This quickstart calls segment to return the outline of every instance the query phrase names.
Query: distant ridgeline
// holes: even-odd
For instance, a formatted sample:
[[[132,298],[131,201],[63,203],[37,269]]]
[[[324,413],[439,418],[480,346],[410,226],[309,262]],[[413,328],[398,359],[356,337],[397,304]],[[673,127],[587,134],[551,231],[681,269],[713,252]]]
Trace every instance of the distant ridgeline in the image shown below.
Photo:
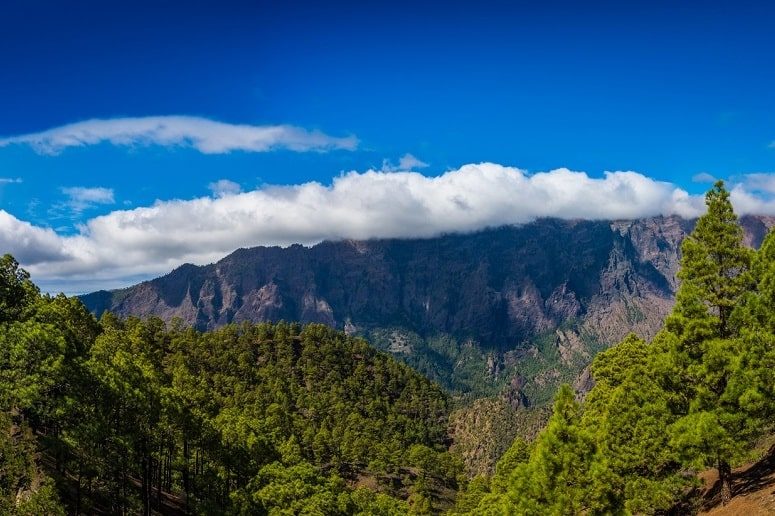
[[[463,465],[447,451],[448,399],[441,389],[402,363],[356,339],[322,325],[240,324],[205,333],[178,325],[167,325],[158,318],[121,320],[107,313],[98,322],[76,298],[42,296],[9,255],[0,262],[0,514],[129,513],[265,514],[283,510],[282,514],[406,514],[410,507],[436,513],[453,504]]]
[[[0,261],[0,514],[320,514],[324,515],[475,514],[689,514],[714,501],[701,498],[696,474],[709,467],[718,470],[720,504],[736,495],[732,467],[756,457],[760,440],[775,433],[775,234],[768,235],[757,252],[749,247],[721,182],[706,195],[708,210],[682,244],[676,302],[650,342],[632,334],[593,359],[583,402],[568,384],[559,389],[547,424],[533,440],[514,438],[490,475],[464,475],[465,448],[451,445],[448,431],[473,433],[497,421],[486,416],[501,409],[492,399],[472,404],[478,411],[450,417],[448,397],[436,384],[358,338],[320,324],[240,323],[201,333],[180,321],[167,323],[158,318],[121,320],[108,311],[98,320],[75,298],[42,296],[10,255]],[[670,265],[648,252],[629,249],[627,237],[616,257],[642,255],[639,264],[607,258],[603,276],[587,283],[592,293],[599,282],[621,291],[646,288],[641,279]],[[516,358],[557,352],[561,360],[575,346],[571,330],[560,327],[555,340],[545,338]],[[567,261],[598,270],[597,252]],[[565,292],[582,292],[581,284],[567,283]],[[632,235],[637,225],[623,224],[618,231]],[[577,234],[585,234],[586,223],[577,223]],[[395,346],[411,346],[413,342],[399,339]],[[137,289],[157,289],[153,281]],[[463,293],[467,277],[459,270]]]
[[[528,224],[428,239],[324,242],[309,249],[301,246],[241,249],[214,264],[200,267],[186,264],[163,277],[122,290],[89,294],[81,299],[97,315],[108,309],[120,316],[157,316],[169,322],[175,317],[204,331],[235,321],[280,321],[320,322],[368,340],[446,388],[453,397],[452,437],[469,473],[492,473],[496,461],[516,435],[533,436],[547,421],[552,399],[563,382],[584,393],[591,385],[589,366],[594,356],[633,332],[647,340],[654,337],[674,304],[681,243],[697,222],[674,217],[657,217],[631,221],[574,221],[546,219]],[[746,245],[758,248],[775,218],[747,216],[740,219]]]
[[[547,219],[524,225],[428,239],[324,242],[309,249],[301,246],[241,249],[214,264],[200,267],[186,264],[163,277],[121,290],[83,295],[83,303],[98,316],[107,309],[120,316],[157,316],[168,322],[177,317],[203,331],[233,322],[291,321],[323,323],[367,339],[455,393],[472,399],[504,393],[512,404],[548,405],[562,381],[574,381],[596,353],[619,341],[631,331],[649,339],[654,336],[674,303],[681,243],[696,222],[673,217],[659,217],[633,221],[571,221]],[[775,218],[746,216],[742,220],[747,245],[758,247]]]
[[[459,496],[455,514],[693,514],[703,505],[728,502],[735,493],[732,466],[756,457],[758,439],[775,433],[775,233],[770,233],[757,253],[743,245],[744,236],[721,181],[706,196],[707,211],[683,243],[676,302],[665,323],[650,343],[632,334],[595,358],[590,369],[594,384],[581,405],[566,384],[557,394],[549,423],[532,444],[517,438],[500,460],[492,477],[476,477]],[[718,502],[698,498],[696,472],[715,467],[719,479]]]

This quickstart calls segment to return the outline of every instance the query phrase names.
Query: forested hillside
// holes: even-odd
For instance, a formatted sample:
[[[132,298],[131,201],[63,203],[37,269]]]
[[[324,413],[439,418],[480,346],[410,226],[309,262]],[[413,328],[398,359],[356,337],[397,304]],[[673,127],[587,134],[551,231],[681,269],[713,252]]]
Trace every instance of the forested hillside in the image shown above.
[[[556,394],[550,421],[535,439],[517,437],[499,460],[493,474],[467,478],[448,436],[449,396],[432,382],[360,339],[319,324],[243,323],[201,333],[177,320],[119,318],[108,312],[98,320],[75,298],[43,296],[8,254],[0,264],[0,514],[396,514],[573,515],[694,513],[715,501],[703,496],[698,474],[709,468],[717,470],[717,503],[727,503],[737,492],[733,468],[762,454],[761,443],[775,432],[775,232],[767,236],[758,252],[744,245],[744,234],[721,182],[706,195],[708,210],[683,243],[677,300],[664,325],[650,341],[633,334],[593,359],[589,390],[584,399],[566,384]],[[473,419],[467,426],[483,427],[486,418]]]
[[[107,313],[98,323],[76,298],[42,296],[9,255],[0,262],[0,397],[2,404],[0,440],[0,514],[130,513],[266,514],[282,510],[284,514],[393,514],[438,512],[453,500],[462,467],[446,450],[447,397],[440,389],[404,365],[358,340],[321,325],[270,324],[229,326],[204,334],[174,323],[169,326],[157,318],[120,320]]]
[[[535,405],[548,405],[561,382],[572,382],[598,351],[619,342],[630,330],[650,339],[657,331],[674,303],[681,243],[697,222],[674,216],[625,221],[543,219],[526,224],[430,238],[324,242],[309,248],[301,246],[240,249],[216,263],[204,266],[184,265],[162,277],[125,289],[82,296],[87,307],[99,316],[106,309],[120,316],[157,316],[168,321],[176,317],[202,330],[240,321],[280,321],[319,322],[364,337],[457,394],[464,394],[470,398],[498,395],[507,385],[511,395]],[[749,246],[758,247],[775,218],[748,216],[741,220]]]
[[[677,303],[662,329],[650,343],[632,334],[615,347],[598,355],[591,366],[595,384],[581,405],[567,385],[558,392],[549,424],[532,444],[518,438],[501,459],[492,478],[476,478],[459,498],[457,512],[475,514],[624,514],[695,513],[706,500],[699,499],[697,473],[707,468],[717,469],[719,502],[727,503],[735,493],[732,466],[756,456],[758,440],[773,432],[775,423],[775,233],[770,233],[757,253],[743,245],[743,233],[721,182],[706,196],[708,211],[684,243]]]
[[[177,316],[202,330],[240,320],[321,322],[367,340],[448,389],[455,403],[451,434],[470,474],[491,473],[498,457],[517,434],[533,435],[544,424],[555,393],[563,382],[583,391],[590,387],[589,365],[595,355],[633,332],[647,339],[653,338],[674,305],[681,244],[697,221],[670,216],[626,221],[541,219],[527,224],[415,240],[399,239],[324,242],[309,248],[301,246],[240,249],[216,263],[204,266],[184,265],[165,276],[125,289],[82,296],[85,305],[98,315],[106,308],[120,316],[157,316],[168,321]],[[758,248],[775,218],[748,215],[739,220],[747,247]]]

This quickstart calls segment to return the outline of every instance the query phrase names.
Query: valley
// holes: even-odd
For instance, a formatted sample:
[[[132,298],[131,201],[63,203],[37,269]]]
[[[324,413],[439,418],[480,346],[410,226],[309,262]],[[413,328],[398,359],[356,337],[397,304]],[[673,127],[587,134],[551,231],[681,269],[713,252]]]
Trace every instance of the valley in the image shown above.
[[[708,213],[693,223],[675,217],[611,223],[553,220],[431,240],[323,243],[319,246],[242,250],[209,267],[184,266],[163,277],[128,289],[76,298],[43,294],[10,254],[0,258],[0,439],[0,509],[16,514],[310,514],[652,514],[766,508],[772,469],[774,339],[775,239],[766,217],[736,218],[722,181],[706,194]],[[266,321],[250,321],[244,306],[265,314]],[[301,322],[275,321],[268,315],[301,317]],[[379,298],[365,289],[387,287]]]
[[[376,347],[388,351],[460,397],[473,398],[495,395],[508,388],[516,405],[545,405],[562,381],[574,381],[596,353],[622,339],[629,331],[650,339],[672,307],[682,242],[695,223],[673,216],[629,221],[563,221],[549,218],[524,225],[428,239],[325,242],[309,248],[301,246],[242,249],[208,266],[184,265],[162,277],[122,290],[94,292],[80,298],[97,317],[107,309],[119,316],[156,316],[168,321],[178,318],[184,323],[205,331],[233,322],[289,321],[318,322],[366,338]],[[747,216],[741,218],[747,245],[758,247],[775,218]]]
[[[680,244],[694,226],[694,221],[674,216],[625,221],[569,221],[546,219],[523,225],[427,239],[325,242],[309,248],[301,246],[241,249],[214,264],[205,266],[184,265],[162,277],[126,289],[91,293],[80,298],[98,316],[107,309],[120,316],[159,317],[168,322],[176,318],[203,331],[234,322],[289,321],[321,323],[367,339],[370,343],[406,363],[450,392],[456,408],[450,430],[470,474],[492,473],[496,461],[516,435],[534,436],[549,416],[547,409],[561,383],[570,383],[581,396],[592,386],[588,368],[594,356],[632,332],[650,340],[672,308],[680,259]],[[775,221],[773,217],[744,216],[741,220],[747,246],[758,247]]]

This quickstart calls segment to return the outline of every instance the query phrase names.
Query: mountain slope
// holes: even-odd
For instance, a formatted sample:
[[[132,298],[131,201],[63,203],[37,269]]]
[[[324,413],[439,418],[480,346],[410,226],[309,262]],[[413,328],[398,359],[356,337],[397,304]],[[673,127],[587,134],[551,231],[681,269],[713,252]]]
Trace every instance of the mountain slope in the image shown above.
[[[452,390],[480,395],[496,394],[506,387],[506,396],[514,406],[547,402],[559,381],[573,381],[595,353],[633,331],[647,337],[653,335],[672,305],[681,242],[694,223],[677,217],[658,217],[634,221],[570,221],[547,219],[524,225],[421,240],[385,240],[325,242],[310,248],[301,246],[240,249],[215,264],[199,267],[187,264],[160,278],[123,290],[92,293],[81,298],[90,309],[98,314],[108,309],[120,315],[157,315],[167,320],[177,317],[200,329],[210,329],[235,321],[266,321],[289,320],[321,323],[369,337],[377,346],[387,349]],[[743,217],[749,244],[758,245],[774,221],[769,217]]]
[[[720,503],[720,488],[717,471],[710,470],[704,472],[700,477],[703,481],[702,493],[704,502],[701,514],[709,516],[732,516],[743,514],[750,516],[769,515],[775,513],[775,459],[775,446],[772,446],[761,459],[754,463],[743,466],[733,471],[733,496],[732,502],[725,506]]]

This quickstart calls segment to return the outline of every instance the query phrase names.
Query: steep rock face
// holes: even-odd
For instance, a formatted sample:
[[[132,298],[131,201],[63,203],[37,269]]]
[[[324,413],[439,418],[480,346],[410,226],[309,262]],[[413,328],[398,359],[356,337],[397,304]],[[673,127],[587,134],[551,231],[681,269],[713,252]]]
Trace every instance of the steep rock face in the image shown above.
[[[518,373],[524,380],[524,389],[538,391],[584,369],[595,352],[615,342],[632,330],[645,337],[653,336],[672,305],[682,241],[695,223],[676,217],[658,217],[633,221],[568,221],[548,219],[520,226],[498,228],[465,235],[450,235],[430,239],[325,242],[310,248],[301,246],[240,249],[215,264],[200,267],[184,265],[164,276],[124,290],[88,294],[81,299],[96,314],[108,309],[120,315],[176,317],[203,330],[236,321],[290,320],[323,323],[368,337],[449,386],[448,377],[464,378],[460,390],[477,390],[481,384],[504,387]],[[758,246],[775,219],[766,217],[742,217],[748,244]],[[544,363],[536,371],[519,365],[531,361]],[[445,339],[441,343],[429,340],[439,336]],[[383,329],[384,340],[373,332]]]
[[[240,249],[217,263],[202,267],[185,265],[160,278],[121,291],[94,293],[82,298],[93,311],[108,309],[122,315],[158,315],[164,318],[178,317],[203,329],[216,327],[232,321],[284,319],[326,323],[342,328],[347,319],[357,326],[407,325],[420,332],[437,331],[453,334],[469,334],[485,345],[510,347],[513,341],[552,328],[563,321],[584,314],[602,288],[600,273],[610,266],[611,253],[622,247],[626,238],[616,233],[607,222],[545,220],[524,226],[495,229],[469,235],[456,235],[424,240],[395,240],[326,242],[313,247],[266,248]],[[669,296],[667,289],[656,290]]]

